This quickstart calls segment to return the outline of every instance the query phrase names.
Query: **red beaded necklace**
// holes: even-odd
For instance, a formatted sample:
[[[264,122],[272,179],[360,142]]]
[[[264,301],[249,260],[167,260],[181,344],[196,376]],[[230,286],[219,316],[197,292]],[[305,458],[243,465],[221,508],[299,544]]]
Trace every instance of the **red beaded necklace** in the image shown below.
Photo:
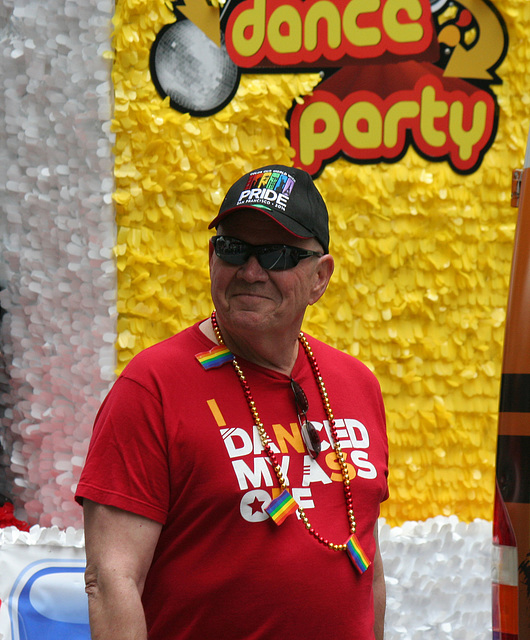
[[[308,532],[320,543],[334,551],[347,551],[353,563],[363,573],[371,563],[364,553],[355,535],[356,526],[350,480],[345,455],[342,451],[338,437],[333,414],[324,382],[318,364],[310,346],[304,334],[300,332],[298,339],[306,354],[319,390],[323,405],[329,424],[329,428],[333,441],[333,446],[340,466],[345,497],[347,515],[351,537],[344,543],[336,544],[323,537],[312,527],[303,508],[297,504],[298,514]],[[250,387],[239,364],[234,355],[232,363],[241,385],[264,450],[270,461],[282,492],[287,493],[287,485],[278,460],[271,446],[271,441],[259,416]],[[212,326],[219,345],[225,345],[216,317],[215,309],[211,315]]]

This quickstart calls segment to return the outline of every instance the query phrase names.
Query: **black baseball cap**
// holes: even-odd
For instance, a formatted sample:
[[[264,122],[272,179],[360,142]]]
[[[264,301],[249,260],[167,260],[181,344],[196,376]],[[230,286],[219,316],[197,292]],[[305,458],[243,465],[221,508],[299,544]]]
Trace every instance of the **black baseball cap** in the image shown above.
[[[279,165],[270,165],[252,171],[239,178],[228,191],[222,203],[218,214],[208,227],[217,227],[226,216],[237,211],[253,209],[267,215],[295,236],[302,238],[315,237],[323,247],[325,254],[329,251],[328,211],[323,199],[309,174],[301,169]]]

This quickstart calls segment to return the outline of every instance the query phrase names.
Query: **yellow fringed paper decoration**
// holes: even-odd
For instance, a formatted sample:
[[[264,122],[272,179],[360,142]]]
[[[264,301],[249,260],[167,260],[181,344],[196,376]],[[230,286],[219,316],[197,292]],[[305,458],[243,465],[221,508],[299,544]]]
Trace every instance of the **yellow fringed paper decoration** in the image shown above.
[[[525,0],[493,0],[509,30],[509,51],[498,72],[503,84],[494,86],[500,106],[499,131],[478,172],[468,176],[456,175],[445,163],[429,163],[410,150],[398,164],[357,166],[339,159],[325,169],[316,182],[330,209],[332,248],[337,269],[325,298],[309,312],[303,329],[362,359],[378,375],[385,398],[390,446],[390,498],[381,511],[391,525],[455,513],[461,520],[491,519],[498,407],[505,313],[517,210],[510,208],[511,169],[522,166],[528,125],[527,70],[530,57],[530,4]],[[292,164],[293,154],[285,134],[287,110],[298,96],[309,94],[319,81],[318,74],[243,74],[237,95],[223,111],[204,119],[174,112],[157,94],[149,76],[149,49],[161,27],[175,20],[168,3],[154,0],[120,0],[116,7],[114,45],[116,189],[119,335],[117,347],[120,369],[140,350],[171,335],[211,312],[207,261],[208,223],[214,216],[228,185],[247,170],[273,162]]]

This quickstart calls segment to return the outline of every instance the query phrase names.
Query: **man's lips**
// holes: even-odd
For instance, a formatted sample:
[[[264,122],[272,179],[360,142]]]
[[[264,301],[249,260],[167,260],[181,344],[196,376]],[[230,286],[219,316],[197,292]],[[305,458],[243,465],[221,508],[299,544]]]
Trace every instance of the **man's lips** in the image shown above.
[[[262,294],[250,292],[238,292],[240,293],[236,293],[232,294],[232,297],[236,297],[261,298],[265,298],[269,297]]]
[[[267,299],[271,299],[270,296],[263,292],[253,291],[236,291],[231,293],[230,297],[235,298],[245,299],[252,300]]]

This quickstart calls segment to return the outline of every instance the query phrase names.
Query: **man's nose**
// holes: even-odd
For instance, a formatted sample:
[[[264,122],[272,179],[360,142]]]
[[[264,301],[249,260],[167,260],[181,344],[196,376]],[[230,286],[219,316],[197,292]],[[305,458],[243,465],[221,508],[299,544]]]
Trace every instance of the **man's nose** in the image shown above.
[[[247,261],[238,269],[238,277],[250,282],[263,281],[268,279],[267,271],[260,265],[255,255],[251,255]]]

